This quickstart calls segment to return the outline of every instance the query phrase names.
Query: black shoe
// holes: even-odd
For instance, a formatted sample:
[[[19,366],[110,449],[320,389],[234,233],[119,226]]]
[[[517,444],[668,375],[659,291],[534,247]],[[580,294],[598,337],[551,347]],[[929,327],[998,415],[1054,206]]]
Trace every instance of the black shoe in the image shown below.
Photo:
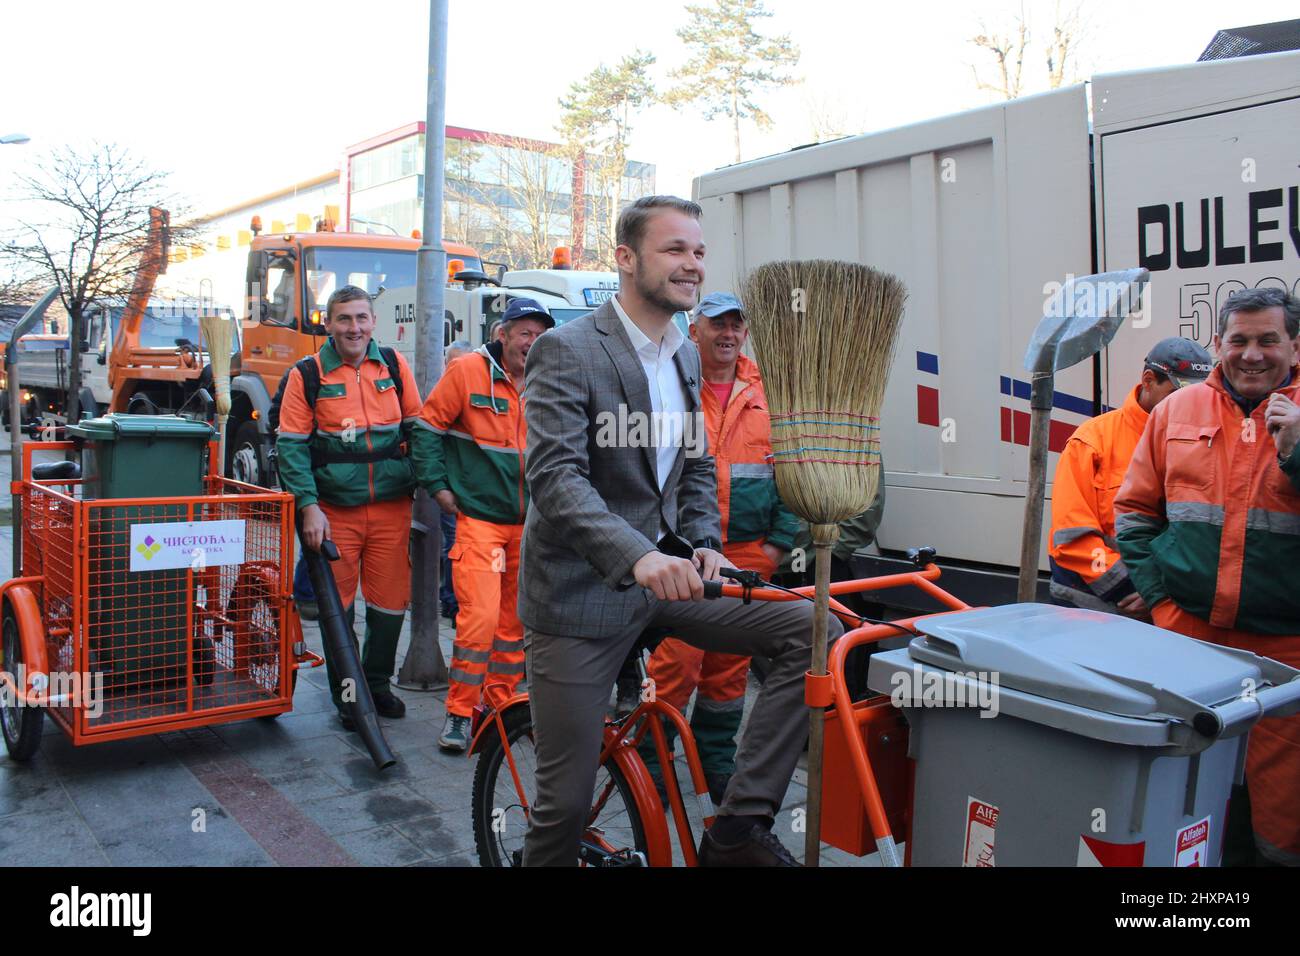
[[[342,710],[338,710],[338,716],[340,723],[345,731],[352,732],[356,732],[356,725],[350,714],[347,713]]]
[[[406,708],[405,703],[390,692],[385,690],[371,693],[376,711],[380,716],[392,719],[398,719],[405,716]]]
[[[715,808],[721,807],[726,791],[731,779],[732,774],[710,774],[706,773],[705,776],[709,794]]]
[[[317,621],[319,618],[319,610],[317,602],[313,600],[296,601],[297,608],[300,618],[310,621]]]
[[[698,864],[702,867],[796,867],[800,865],[784,847],[776,836],[762,826],[755,824],[742,842],[734,845],[724,845],[714,840],[709,830],[704,832],[698,854]]]

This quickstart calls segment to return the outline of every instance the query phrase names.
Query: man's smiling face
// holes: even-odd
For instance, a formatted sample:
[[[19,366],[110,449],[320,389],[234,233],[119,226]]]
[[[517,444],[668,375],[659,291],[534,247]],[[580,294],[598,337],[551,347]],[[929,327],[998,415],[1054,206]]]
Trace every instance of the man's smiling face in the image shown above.
[[[1215,335],[1213,345],[1218,354],[1224,375],[1240,395],[1248,399],[1262,398],[1285,382],[1289,370],[1297,360],[1297,341],[1286,334],[1284,310],[1280,305],[1260,310],[1233,312],[1229,317],[1222,337]]]
[[[363,297],[349,301],[335,303],[326,319],[326,331],[332,338],[334,346],[340,357],[347,365],[358,366],[366,354],[375,326],[375,317],[370,302]]]
[[[748,328],[739,311],[731,311],[715,317],[698,316],[692,323],[690,330],[691,337],[699,349],[703,360],[707,366],[725,368],[734,366],[748,336]]]
[[[648,220],[637,250],[630,250],[633,279],[637,293],[648,303],[669,313],[693,310],[698,300],[699,288],[704,279],[704,245],[700,221],[674,209],[659,209]]]

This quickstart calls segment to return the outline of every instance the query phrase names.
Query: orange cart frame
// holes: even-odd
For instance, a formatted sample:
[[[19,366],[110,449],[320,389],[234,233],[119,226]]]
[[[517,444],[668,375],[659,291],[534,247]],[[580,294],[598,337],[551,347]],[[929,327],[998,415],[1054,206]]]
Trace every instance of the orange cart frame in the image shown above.
[[[21,497],[22,573],[0,586],[0,608],[17,622],[23,667],[21,674],[0,673],[0,685],[8,701],[20,707],[41,707],[77,746],[255,717],[273,717],[291,710],[298,668],[321,666],[323,658],[307,650],[292,595],[294,525],[293,496],[222,478],[216,473],[217,443],[209,443],[208,494],[182,497],[83,500],[77,495],[83,479],[34,480],[31,473],[35,454],[75,450],[73,441],[25,442],[22,449],[22,479],[12,482],[11,492]],[[127,671],[139,683],[105,692],[103,659],[110,654],[108,632],[134,623],[133,615],[147,621],[151,610],[147,603],[130,604],[134,579],[121,562],[129,559],[122,535],[133,512],[149,523],[194,522],[219,517],[241,519],[254,527],[256,542],[245,541],[244,563],[209,566],[199,558],[186,569],[171,569],[184,586],[152,591],[165,597],[172,630],[169,648],[174,662],[183,643],[182,663],[168,665],[164,679],[137,677],[154,671]],[[141,654],[160,653],[149,645],[150,634],[113,634]],[[104,525],[117,529],[107,533],[96,530]]]

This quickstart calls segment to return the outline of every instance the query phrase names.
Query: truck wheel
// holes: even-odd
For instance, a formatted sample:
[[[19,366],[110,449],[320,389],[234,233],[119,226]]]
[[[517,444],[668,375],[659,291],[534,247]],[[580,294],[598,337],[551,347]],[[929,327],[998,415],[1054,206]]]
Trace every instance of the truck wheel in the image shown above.
[[[231,479],[262,487],[267,475],[267,468],[261,446],[261,438],[256,421],[247,420],[240,423],[234,433],[233,440],[228,439],[226,474]]]

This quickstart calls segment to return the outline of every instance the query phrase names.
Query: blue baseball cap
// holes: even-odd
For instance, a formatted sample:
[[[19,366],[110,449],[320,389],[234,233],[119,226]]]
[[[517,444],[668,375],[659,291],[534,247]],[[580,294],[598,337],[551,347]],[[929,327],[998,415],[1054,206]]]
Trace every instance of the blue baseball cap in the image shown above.
[[[714,292],[703,297],[694,313],[709,318],[717,317],[730,312],[738,312],[742,319],[746,319],[742,304],[735,295],[725,292]]]
[[[554,327],[555,322],[552,316],[537,302],[531,298],[517,297],[510,301],[502,317],[502,323],[509,323],[516,320],[527,318],[539,321],[549,329]]]

